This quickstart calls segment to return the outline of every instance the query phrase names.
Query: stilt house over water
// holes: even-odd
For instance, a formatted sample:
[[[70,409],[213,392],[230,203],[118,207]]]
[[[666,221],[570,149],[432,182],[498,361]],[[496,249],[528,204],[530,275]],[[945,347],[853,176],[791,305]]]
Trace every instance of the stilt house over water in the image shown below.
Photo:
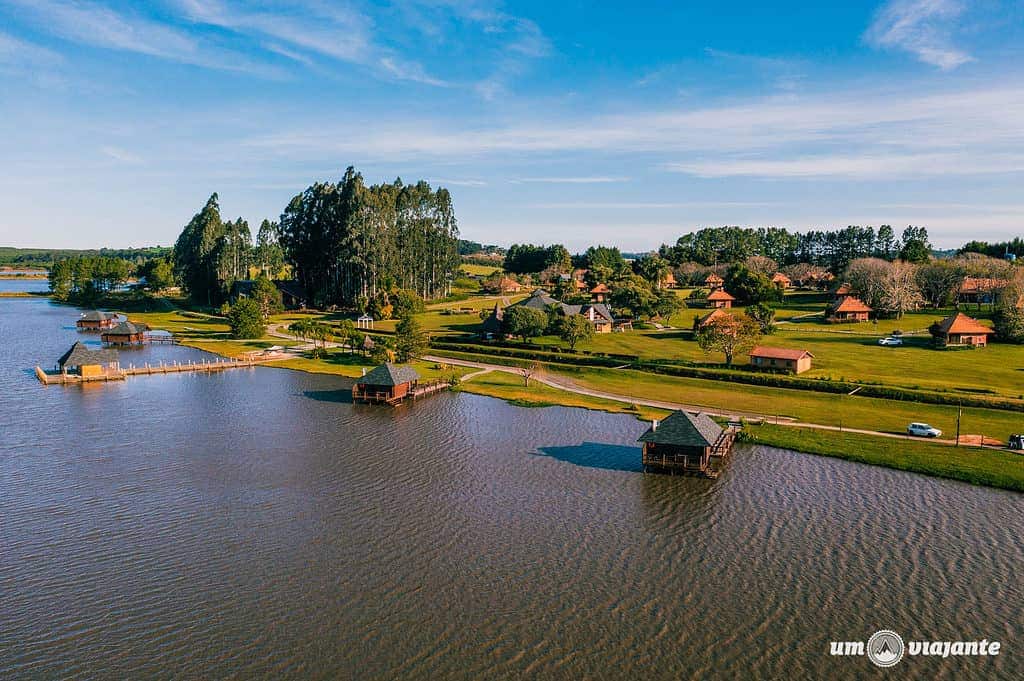
[[[93,310],[85,313],[77,320],[76,325],[77,329],[81,331],[91,331],[108,329],[114,327],[118,322],[118,316],[114,313]]]
[[[717,472],[711,467],[713,457],[724,457],[731,447],[735,432],[721,428],[711,417],[702,412],[693,414],[683,411],[675,411],[661,422],[653,421],[651,427],[637,440],[643,443],[642,463],[645,471],[649,471],[717,476]]]
[[[148,330],[148,326],[141,324],[137,324],[130,322],[122,322],[113,328],[105,331],[101,335],[101,339],[104,344],[109,345],[139,345],[144,343],[146,339],[145,335]]]
[[[411,367],[386,363],[373,369],[357,380],[353,388],[353,401],[360,402],[395,404],[405,398],[415,387],[420,378],[419,374]]]

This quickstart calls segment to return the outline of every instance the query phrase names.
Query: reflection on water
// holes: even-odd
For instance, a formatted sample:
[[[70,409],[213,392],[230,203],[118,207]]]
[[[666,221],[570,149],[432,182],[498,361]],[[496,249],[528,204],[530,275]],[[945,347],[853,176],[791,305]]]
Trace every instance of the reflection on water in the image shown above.
[[[779,450],[739,447],[718,481],[640,474],[636,439],[646,426],[630,417],[559,408],[529,410],[472,395],[443,395],[395,410],[348,403],[345,380],[266,368],[147,377],[88,387],[39,386],[23,369],[61,354],[79,335],[63,328],[73,311],[36,300],[0,300],[0,623],[0,677],[55,678],[638,678],[875,678],[868,661],[829,658],[830,639],[856,640],[887,626],[911,638],[990,638],[1006,642],[997,660],[904,660],[901,678],[1020,678],[1021,537],[1022,496]],[[201,356],[184,348],[152,346],[131,355],[150,362]]]

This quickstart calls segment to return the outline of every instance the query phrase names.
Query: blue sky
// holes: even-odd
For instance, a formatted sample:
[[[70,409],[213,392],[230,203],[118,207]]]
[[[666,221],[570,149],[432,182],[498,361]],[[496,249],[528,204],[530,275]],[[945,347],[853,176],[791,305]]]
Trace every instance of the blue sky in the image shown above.
[[[700,227],[727,224],[821,228],[858,224],[925,225],[938,245],[954,246],[972,238],[1002,239],[1024,232],[1024,1],[893,0],[888,2],[595,3],[434,0],[389,3],[161,0],[156,2],[0,0],[0,203],[0,245],[79,247],[169,244],[212,191],[219,192],[223,213],[255,223],[278,215],[290,197],[312,182],[336,178],[352,164],[370,181],[424,179],[452,190],[463,236],[488,243],[563,242],[573,250],[600,241],[632,250],[650,249]]]

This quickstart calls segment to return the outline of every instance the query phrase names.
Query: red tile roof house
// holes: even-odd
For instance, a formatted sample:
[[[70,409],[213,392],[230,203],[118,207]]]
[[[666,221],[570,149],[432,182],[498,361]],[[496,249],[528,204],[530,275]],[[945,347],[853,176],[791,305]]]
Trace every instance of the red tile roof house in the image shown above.
[[[935,340],[937,346],[942,347],[958,346],[967,347],[985,347],[988,341],[988,337],[995,333],[992,329],[981,324],[976,320],[958,311],[957,313],[935,324],[930,330]]]
[[[591,298],[595,302],[605,302],[606,297],[611,291],[604,283],[597,283],[590,291]]]
[[[728,312],[721,308],[717,308],[708,314],[694,319],[694,332],[699,331],[723,318],[727,319],[733,316]],[[734,321],[734,317],[733,319],[729,321]]]
[[[842,322],[852,322],[867,321],[873,310],[858,298],[851,296],[846,296],[833,308],[829,317],[830,320]]]
[[[713,290],[720,287],[724,285],[724,280],[720,276],[713,272],[712,272],[707,275],[704,281],[705,285]]]
[[[958,303],[978,303],[979,310],[983,303],[993,304],[998,303],[999,291],[1010,284],[1008,279],[965,277],[958,291],[957,299]]]
[[[777,272],[772,276],[771,282],[775,285],[786,290],[792,286],[792,281],[788,276],[781,272]]]
[[[713,308],[731,308],[733,303],[736,299],[723,289],[716,289],[707,296],[707,306]]]
[[[749,352],[751,366],[761,369],[765,369],[789,371],[798,374],[811,369],[813,356],[809,351],[765,346],[757,346]]]

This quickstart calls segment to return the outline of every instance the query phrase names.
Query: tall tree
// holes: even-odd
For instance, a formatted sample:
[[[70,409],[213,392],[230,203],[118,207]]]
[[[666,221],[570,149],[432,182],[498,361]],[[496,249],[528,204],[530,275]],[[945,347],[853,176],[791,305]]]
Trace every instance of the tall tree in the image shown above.
[[[705,353],[720,352],[724,355],[726,365],[731,366],[736,355],[751,351],[761,336],[759,323],[749,317],[737,317],[733,315],[728,315],[717,318],[697,332],[696,339],[698,345]]]
[[[194,301],[211,306],[219,302],[223,297],[224,290],[219,274],[220,258],[224,243],[223,239],[225,230],[219,211],[218,195],[214,192],[208,200],[203,209],[192,218],[179,237],[174,248],[174,259],[177,277],[188,294]]]
[[[255,261],[264,276],[272,279],[276,277],[284,265],[284,254],[280,244],[278,223],[265,219],[261,223],[258,230],[255,248]]]
[[[411,314],[406,314],[400,320],[396,328],[395,339],[395,349],[396,357],[399,362],[407,362],[424,354],[429,346],[429,341],[426,333],[415,316]]]

